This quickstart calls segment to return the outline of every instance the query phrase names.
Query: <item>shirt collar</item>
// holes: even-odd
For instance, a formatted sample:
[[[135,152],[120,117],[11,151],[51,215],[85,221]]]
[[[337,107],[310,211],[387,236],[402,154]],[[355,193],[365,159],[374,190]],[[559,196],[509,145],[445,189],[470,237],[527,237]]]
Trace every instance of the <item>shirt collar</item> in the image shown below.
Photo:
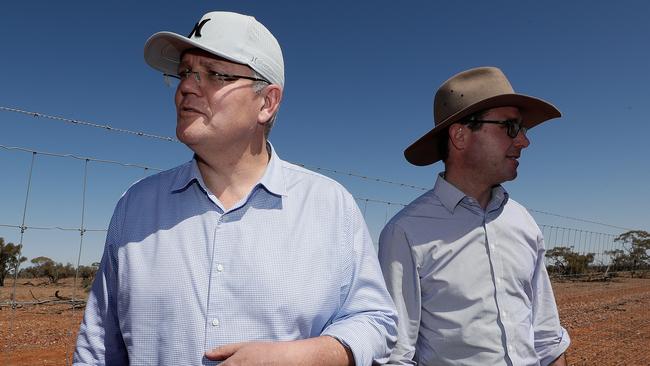
[[[486,211],[489,212],[497,210],[504,206],[508,199],[509,195],[503,186],[499,185],[492,188],[492,197],[487,207]]]
[[[171,191],[174,192],[182,190],[186,188],[191,183],[195,181],[199,182],[200,186],[206,189],[204,184],[195,158],[192,159],[192,160],[180,166],[171,186]]]
[[[271,157],[268,164],[265,172],[258,184],[262,186],[271,193],[280,196],[287,196],[287,191],[283,171],[283,162],[276,153],[271,143],[267,141],[267,147],[271,153]]]
[[[264,187],[268,192],[280,196],[287,196],[287,191],[283,171],[283,162],[276,153],[271,143],[267,142],[271,157],[263,175],[253,189],[258,186]],[[208,191],[200,173],[196,159],[194,157],[192,161],[188,162],[181,166],[179,171],[171,187],[172,191],[177,191],[185,189],[188,185],[194,181],[198,182],[201,187],[207,192]]]
[[[435,183],[433,191],[445,208],[453,214],[455,208],[465,196],[465,194],[457,188],[448,182],[444,178],[444,172],[439,174]]]
[[[461,191],[453,185],[444,179],[444,172],[440,172],[437,178],[433,191],[445,208],[453,213],[457,205],[467,196]],[[500,184],[492,188],[492,196],[486,210],[488,212],[498,209],[504,205],[508,199],[509,196],[507,192]]]

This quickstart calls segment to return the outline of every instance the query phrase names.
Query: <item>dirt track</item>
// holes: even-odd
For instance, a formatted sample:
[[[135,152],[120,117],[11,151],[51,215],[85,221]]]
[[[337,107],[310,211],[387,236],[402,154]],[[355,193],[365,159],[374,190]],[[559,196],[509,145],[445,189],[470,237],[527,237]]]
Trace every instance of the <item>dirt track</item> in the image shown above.
[[[631,279],[627,278],[603,282],[554,282],[554,288],[562,323],[571,335],[572,345],[567,355],[570,365],[631,365],[635,366],[650,365],[650,279]],[[45,305],[27,306],[17,309],[2,307],[0,311],[0,365],[69,365],[78,325],[82,317],[82,309],[72,310],[70,305]],[[28,281],[19,279],[17,297],[19,301],[42,301],[57,300],[54,296],[56,289],[60,290],[59,297],[71,297],[72,291],[71,280],[60,286],[42,286],[21,285]],[[0,304],[10,299],[12,282],[8,281],[7,287],[0,289]],[[84,292],[77,292],[77,296],[85,296]],[[41,282],[32,280],[37,285]]]

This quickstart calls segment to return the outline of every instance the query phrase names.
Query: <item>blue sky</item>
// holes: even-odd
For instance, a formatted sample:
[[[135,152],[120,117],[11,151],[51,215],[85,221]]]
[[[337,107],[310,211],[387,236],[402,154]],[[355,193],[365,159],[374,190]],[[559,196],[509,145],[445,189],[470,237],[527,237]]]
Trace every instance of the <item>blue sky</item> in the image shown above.
[[[28,1],[4,3],[0,18],[2,41],[0,105],[166,136],[174,136],[175,115],[172,91],[164,86],[161,75],[143,61],[143,45],[149,36],[162,29],[187,34],[201,15],[210,10],[229,10],[253,15],[272,31],[284,49],[286,82],[285,97],[271,140],[282,158],[311,167],[327,168],[425,187],[431,186],[442,166],[413,167],[404,160],[402,150],[432,127],[432,98],[438,86],[455,73],[476,66],[492,65],[502,68],[517,91],[552,101],[564,115],[529,131],[531,146],[523,152],[518,179],[505,185],[513,197],[528,208],[630,228],[650,230],[650,163],[650,125],[645,107],[650,99],[649,3],[642,1],[601,2],[587,1],[401,1],[257,2],[255,1],[150,2]],[[165,169],[191,159],[191,153],[183,145],[0,111],[0,145],[124,162]],[[38,155],[36,159],[26,218],[27,226],[80,227],[84,161]],[[130,184],[146,173],[141,169],[89,163],[84,226],[104,229],[117,199]],[[3,175],[0,196],[0,225],[21,225],[31,153],[0,149],[0,166]],[[79,232],[55,230],[27,230],[23,239],[27,257],[46,255],[61,261],[76,263],[79,245]],[[405,204],[423,191],[328,173],[347,187],[355,196]],[[392,216],[400,206],[370,203],[365,207],[370,228],[375,238],[387,216]],[[534,213],[539,223],[615,233],[622,230]],[[81,263],[89,263],[100,259],[104,233],[92,231],[85,236]],[[15,243],[20,239],[18,229],[0,226],[0,236]]]

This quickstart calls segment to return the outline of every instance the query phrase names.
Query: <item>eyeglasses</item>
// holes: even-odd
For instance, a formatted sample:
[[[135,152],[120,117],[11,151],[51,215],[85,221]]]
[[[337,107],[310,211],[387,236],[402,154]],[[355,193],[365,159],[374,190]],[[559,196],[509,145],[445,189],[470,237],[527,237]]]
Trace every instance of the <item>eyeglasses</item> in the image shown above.
[[[233,82],[239,79],[245,79],[270,84],[269,81],[259,78],[248,76],[228,74],[212,71],[195,71],[187,69],[179,72],[176,74],[163,74],[165,82],[168,86],[175,86],[182,81],[194,76],[195,79],[200,85],[202,80],[206,81],[210,84],[221,86],[228,82]]]
[[[522,125],[522,122],[516,119],[511,119],[499,121],[487,120],[469,119],[468,122],[471,123],[480,123],[497,124],[502,125],[506,127],[507,135],[512,138],[516,138],[520,132],[525,135],[528,129],[528,128]]]

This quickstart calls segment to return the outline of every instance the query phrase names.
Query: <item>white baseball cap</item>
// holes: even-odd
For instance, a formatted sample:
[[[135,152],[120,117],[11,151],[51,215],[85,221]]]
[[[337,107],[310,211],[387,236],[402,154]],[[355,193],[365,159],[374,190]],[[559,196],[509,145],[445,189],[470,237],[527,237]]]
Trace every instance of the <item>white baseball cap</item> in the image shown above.
[[[181,55],[185,51],[193,48],[197,48],[234,62],[247,65],[271,83],[284,87],[284,67],[282,51],[276,39],[266,27],[260,23],[253,17],[231,12],[211,12],[204,15],[191,31],[190,35],[186,37],[172,32],[158,32],[151,36],[147,41],[144,48],[144,57],[146,62],[155,69],[164,73],[175,74],[178,70]]]

